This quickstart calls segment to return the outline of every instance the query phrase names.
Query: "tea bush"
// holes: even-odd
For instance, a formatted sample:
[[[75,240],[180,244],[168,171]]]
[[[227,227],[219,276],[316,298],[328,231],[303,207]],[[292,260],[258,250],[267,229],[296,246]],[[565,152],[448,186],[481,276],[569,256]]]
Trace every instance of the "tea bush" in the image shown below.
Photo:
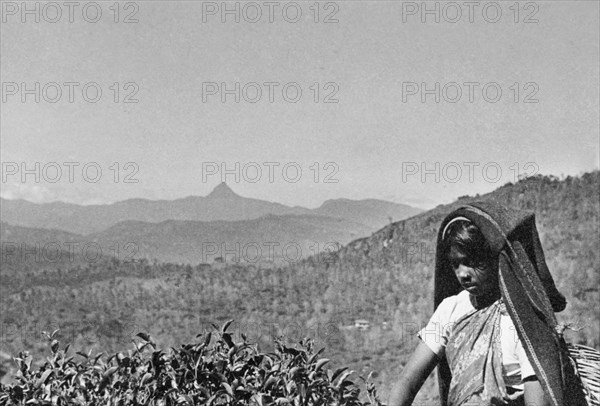
[[[220,327],[213,325],[216,331],[197,334],[198,343],[184,344],[178,349],[171,347],[167,352],[157,349],[151,336],[138,332],[139,342],[134,341],[135,349],[105,357],[103,353],[95,355],[76,352],[84,361],[76,362],[74,356],[68,356],[69,344],[63,350],[55,337],[58,330],[46,335],[50,344],[51,354],[37,372],[31,369],[32,358],[25,350],[13,359],[18,364],[17,383],[10,385],[0,385],[0,405],[233,405],[312,405],[383,406],[378,398],[374,385],[361,377],[367,388],[367,401],[360,401],[360,388],[349,377],[353,372],[344,367],[333,371],[327,368],[328,359],[319,357],[324,348],[314,352],[312,340],[301,340],[299,349],[286,346],[281,338],[275,339],[275,351],[271,353],[260,353],[256,345],[250,344],[242,333],[242,342],[234,343],[227,330],[232,320]]]

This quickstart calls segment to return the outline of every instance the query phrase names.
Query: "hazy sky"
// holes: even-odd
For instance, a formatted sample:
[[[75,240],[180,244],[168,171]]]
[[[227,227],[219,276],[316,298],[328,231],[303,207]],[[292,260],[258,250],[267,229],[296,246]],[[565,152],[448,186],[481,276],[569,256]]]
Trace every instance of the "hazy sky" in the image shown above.
[[[28,13],[19,2],[2,2],[1,38],[1,130],[2,196],[42,202],[60,200],[85,204],[112,202],[129,198],[172,199],[193,195],[207,195],[222,179],[221,165],[230,170],[225,179],[234,191],[244,196],[313,208],[331,198],[378,198],[427,207],[453,200],[457,196],[490,191],[515,178],[516,172],[575,175],[599,168],[599,5],[598,1],[475,2],[471,9],[463,3],[427,2],[431,14],[423,14],[422,3],[381,1],[295,2],[205,2],[195,1],[75,2],[72,9],[62,3],[27,3]],[[422,169],[430,170],[423,180]]]

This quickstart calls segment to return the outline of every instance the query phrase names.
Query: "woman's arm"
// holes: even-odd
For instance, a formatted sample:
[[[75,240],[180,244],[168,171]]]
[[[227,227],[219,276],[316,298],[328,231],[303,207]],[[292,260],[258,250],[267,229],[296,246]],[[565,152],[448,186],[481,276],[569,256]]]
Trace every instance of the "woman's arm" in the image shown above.
[[[535,376],[533,376],[524,382],[524,398],[526,406],[551,406],[551,404],[546,398],[542,387],[540,383]]]
[[[438,358],[435,354],[425,343],[421,341],[403,370],[397,383],[392,389],[389,401],[389,406],[409,406],[425,381],[438,362]]]

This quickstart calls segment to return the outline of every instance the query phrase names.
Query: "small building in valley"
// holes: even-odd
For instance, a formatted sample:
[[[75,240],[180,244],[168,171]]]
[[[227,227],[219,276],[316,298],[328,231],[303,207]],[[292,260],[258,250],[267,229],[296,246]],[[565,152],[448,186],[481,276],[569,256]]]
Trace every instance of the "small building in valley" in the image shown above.
[[[361,330],[365,330],[369,329],[370,325],[369,321],[364,319],[356,319],[354,323],[354,327]]]

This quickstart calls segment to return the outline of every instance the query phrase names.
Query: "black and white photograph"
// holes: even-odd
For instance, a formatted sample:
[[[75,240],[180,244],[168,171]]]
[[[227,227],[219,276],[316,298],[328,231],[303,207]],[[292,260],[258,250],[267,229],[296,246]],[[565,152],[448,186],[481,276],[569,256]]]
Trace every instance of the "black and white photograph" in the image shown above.
[[[217,406],[600,406],[600,0],[405,1],[401,0],[0,0],[0,405]]]

